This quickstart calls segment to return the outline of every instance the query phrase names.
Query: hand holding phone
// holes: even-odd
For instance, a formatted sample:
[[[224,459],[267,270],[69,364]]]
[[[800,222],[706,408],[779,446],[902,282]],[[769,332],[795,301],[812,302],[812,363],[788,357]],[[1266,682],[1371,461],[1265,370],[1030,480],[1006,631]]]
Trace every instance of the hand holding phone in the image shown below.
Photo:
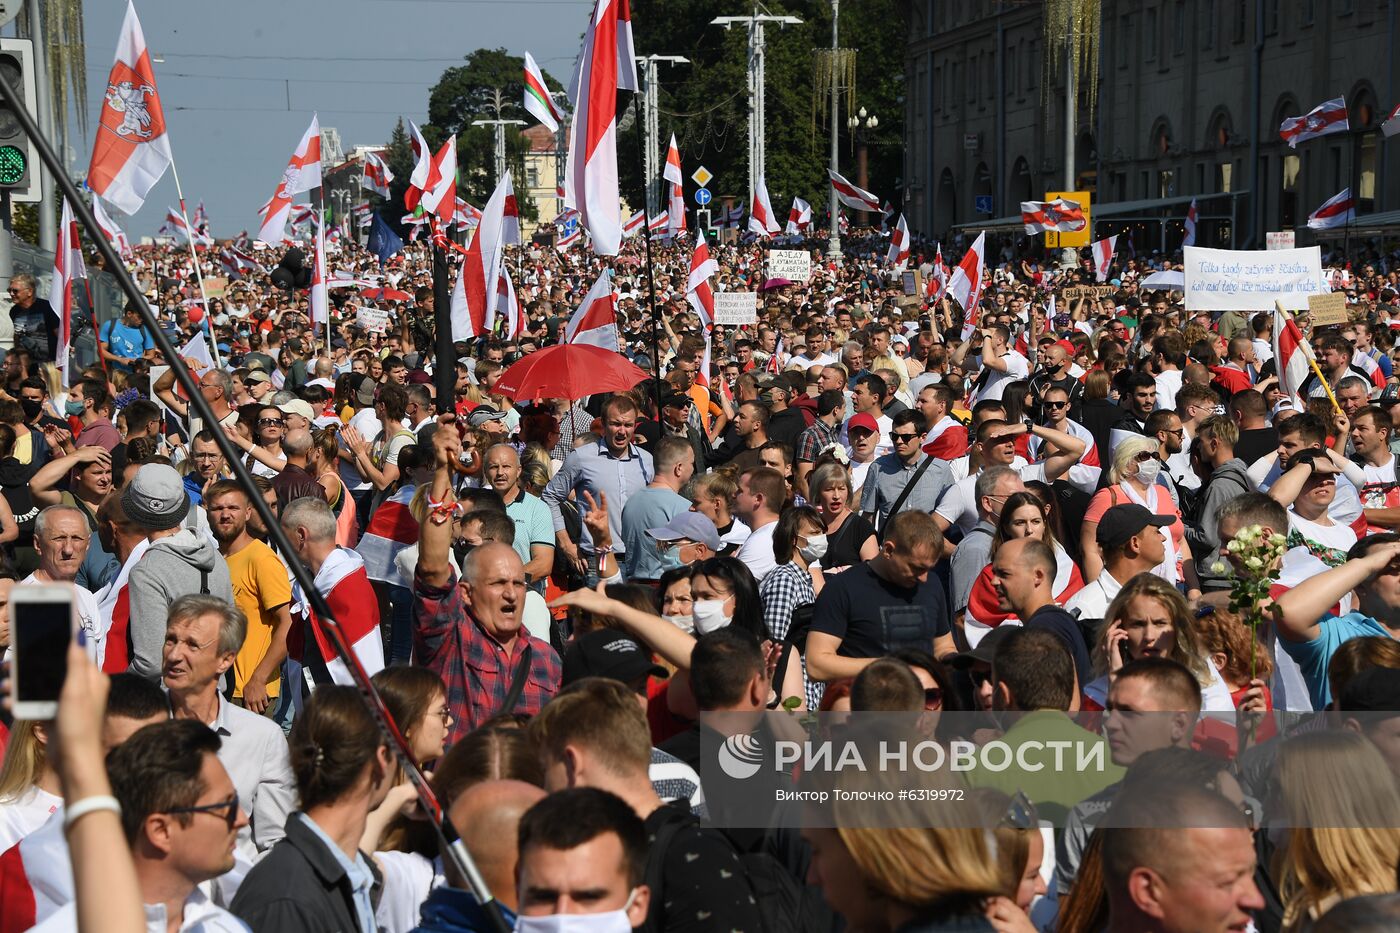
[[[78,628],[73,586],[66,583],[30,584],[13,587],[10,598],[12,641],[11,663],[13,682],[14,713],[17,718],[43,720],[53,719],[57,715],[58,701],[67,673],[68,647]]]

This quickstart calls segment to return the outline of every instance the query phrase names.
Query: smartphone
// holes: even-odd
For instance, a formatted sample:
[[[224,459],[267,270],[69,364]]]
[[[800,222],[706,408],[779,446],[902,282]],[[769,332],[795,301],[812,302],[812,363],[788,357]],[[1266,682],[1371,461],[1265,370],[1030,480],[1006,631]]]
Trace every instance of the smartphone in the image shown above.
[[[46,720],[56,717],[59,696],[67,673],[67,653],[69,644],[77,629],[77,614],[75,610],[72,586],[67,584],[34,584],[14,587],[10,599],[10,614],[13,645],[11,657],[15,717],[23,719]]]

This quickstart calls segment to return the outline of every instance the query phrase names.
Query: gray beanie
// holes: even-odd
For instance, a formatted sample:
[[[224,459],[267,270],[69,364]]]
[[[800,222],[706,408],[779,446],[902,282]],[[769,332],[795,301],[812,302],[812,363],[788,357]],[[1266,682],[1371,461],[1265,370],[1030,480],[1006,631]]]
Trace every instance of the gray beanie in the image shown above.
[[[178,526],[185,517],[190,506],[190,500],[179,473],[172,466],[151,463],[142,465],[123,491],[122,504],[128,520],[138,527],[153,531],[167,530]]]

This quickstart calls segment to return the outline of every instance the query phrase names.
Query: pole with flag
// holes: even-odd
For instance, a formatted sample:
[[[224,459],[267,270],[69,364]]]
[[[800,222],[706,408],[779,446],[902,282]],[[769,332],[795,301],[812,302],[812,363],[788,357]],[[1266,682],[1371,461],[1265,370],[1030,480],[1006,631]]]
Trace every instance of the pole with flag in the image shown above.
[[[659,346],[661,338],[661,320],[657,309],[650,230],[643,237],[646,270],[651,314],[653,338],[651,342],[652,359],[653,393],[657,416],[661,414],[661,376],[659,362]],[[648,182],[645,169],[645,151],[644,126],[640,104],[640,94],[633,94],[634,120],[637,131],[637,158],[639,177],[642,181],[643,195],[638,203],[646,205],[645,193]],[[645,215],[645,205],[639,211]]]
[[[54,268],[50,288],[49,302],[57,313],[60,323],[60,328],[57,348],[65,387],[70,386],[73,294],[73,285],[76,279],[87,279],[79,237],[78,227],[66,198],[63,203],[57,246],[54,257]]]

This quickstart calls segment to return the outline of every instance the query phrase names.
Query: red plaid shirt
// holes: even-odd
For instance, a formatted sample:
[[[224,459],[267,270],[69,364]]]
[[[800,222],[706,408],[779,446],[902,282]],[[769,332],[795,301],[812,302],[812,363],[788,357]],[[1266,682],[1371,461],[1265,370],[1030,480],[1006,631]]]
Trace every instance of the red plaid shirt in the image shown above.
[[[534,715],[560,689],[561,662],[553,648],[522,630],[509,651],[490,635],[467,611],[455,573],[445,587],[430,586],[419,576],[414,580],[413,641],[416,661],[439,675],[447,686],[447,700],[454,721],[447,740],[449,746],[489,719],[504,712],[519,712]],[[502,709],[511,681],[527,642],[534,649],[526,682],[513,711]]]

